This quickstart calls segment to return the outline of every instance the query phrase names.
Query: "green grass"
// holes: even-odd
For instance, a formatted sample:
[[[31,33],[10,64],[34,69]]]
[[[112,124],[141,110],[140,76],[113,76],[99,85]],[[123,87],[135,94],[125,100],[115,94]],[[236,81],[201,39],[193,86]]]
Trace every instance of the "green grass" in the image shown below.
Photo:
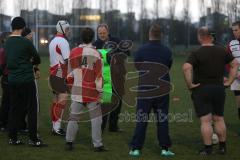
[[[116,134],[105,132],[103,136],[104,143],[110,150],[109,152],[101,153],[96,153],[91,150],[90,122],[80,123],[79,132],[77,136],[75,148],[73,152],[68,152],[64,150],[64,146],[65,142],[63,137],[51,136],[51,125],[49,113],[49,105],[51,102],[52,95],[49,89],[47,80],[48,76],[48,65],[49,63],[47,57],[43,57],[41,67],[41,78],[39,82],[41,109],[40,124],[40,134],[42,138],[49,146],[45,148],[31,148],[26,145],[20,146],[10,146],[7,142],[7,133],[0,133],[0,160],[77,160],[111,160],[134,159],[138,159],[129,157],[128,153],[129,151],[128,144],[132,136],[135,125],[135,122],[121,122],[120,125],[125,131],[124,133]],[[175,157],[168,159],[177,160],[199,160],[204,158],[195,154],[202,144],[200,133],[199,123],[198,119],[196,119],[189,93],[185,85],[181,69],[182,64],[184,63],[185,57],[180,55],[173,58],[175,58],[172,70],[171,69],[172,82],[174,86],[174,89],[171,93],[170,113],[188,113],[188,118],[191,122],[178,122],[174,121],[170,122],[170,133],[173,143],[172,150],[176,153]],[[237,117],[237,112],[235,106],[233,94],[227,90],[227,94],[225,110],[225,117],[228,129],[228,139],[227,143],[228,151],[227,155],[222,156],[216,155],[208,157],[208,159],[215,160],[223,159],[230,160],[240,159],[239,149],[240,147],[240,137],[235,136],[236,132],[240,129],[240,123]],[[165,159],[160,156],[160,148],[158,147],[155,123],[149,123],[145,143],[140,160],[150,160]],[[127,112],[131,113],[135,113],[135,108],[131,108],[123,106],[122,111],[123,113]],[[177,96],[180,100],[178,101],[173,101]],[[27,139],[27,137],[22,136],[19,138]]]

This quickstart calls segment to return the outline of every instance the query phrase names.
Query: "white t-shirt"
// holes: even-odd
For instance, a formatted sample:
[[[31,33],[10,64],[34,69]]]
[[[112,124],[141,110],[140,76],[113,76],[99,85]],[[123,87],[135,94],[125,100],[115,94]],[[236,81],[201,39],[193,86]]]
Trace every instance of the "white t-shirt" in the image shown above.
[[[229,44],[229,46],[228,46],[231,53],[234,58],[240,63],[240,42],[237,40],[232,40]],[[240,79],[236,78],[232,84],[231,85],[231,90],[240,90]],[[240,68],[238,68],[237,78],[238,77],[240,77]]]
[[[50,63],[50,74],[59,77],[66,77],[67,75],[67,67],[66,60],[68,60],[70,53],[70,49],[68,41],[65,39],[63,35],[56,35],[52,41],[51,41],[49,45]]]

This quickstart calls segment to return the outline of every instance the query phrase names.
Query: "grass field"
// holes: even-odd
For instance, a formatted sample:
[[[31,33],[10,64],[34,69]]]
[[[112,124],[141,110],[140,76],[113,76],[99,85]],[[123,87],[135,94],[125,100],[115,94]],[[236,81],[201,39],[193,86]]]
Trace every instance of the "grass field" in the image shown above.
[[[49,105],[51,101],[52,95],[49,89],[47,80],[48,76],[48,66],[49,62],[47,57],[43,57],[41,67],[41,77],[39,81],[40,99],[41,104],[40,127],[40,134],[43,141],[49,145],[45,148],[31,148],[26,145],[20,146],[12,146],[8,145],[7,133],[0,133],[0,160],[111,160],[136,159],[129,157],[128,152],[129,151],[128,144],[132,136],[135,125],[135,122],[120,122],[120,127],[126,131],[118,134],[114,133],[105,132],[103,136],[105,146],[111,150],[109,152],[99,153],[92,152],[90,126],[90,122],[82,122],[80,125],[79,132],[77,136],[76,143],[74,151],[70,152],[64,150],[65,141],[63,137],[51,136],[51,125],[49,113]],[[170,111],[171,115],[181,115],[185,114],[186,119],[182,121],[176,117],[171,119],[170,126],[170,133],[173,144],[172,151],[176,152],[176,156],[168,159],[177,160],[200,160],[204,159],[219,160],[240,160],[240,155],[239,151],[240,145],[240,137],[236,135],[236,131],[240,131],[240,122],[237,118],[237,111],[235,107],[233,94],[227,90],[227,94],[225,110],[225,117],[228,129],[228,138],[227,142],[228,152],[225,156],[214,155],[206,158],[196,155],[202,144],[200,134],[199,123],[198,119],[196,119],[188,90],[186,89],[181,69],[181,65],[182,65],[186,57],[177,55],[175,58],[172,70],[171,71],[172,82],[174,86],[174,89],[171,95]],[[160,156],[160,149],[158,145],[156,133],[156,128],[154,123],[149,123],[146,139],[140,160],[148,160],[167,159]],[[122,113],[134,113],[136,109],[123,106]],[[27,139],[27,136],[20,136],[21,139]],[[213,148],[217,149],[217,145]]]

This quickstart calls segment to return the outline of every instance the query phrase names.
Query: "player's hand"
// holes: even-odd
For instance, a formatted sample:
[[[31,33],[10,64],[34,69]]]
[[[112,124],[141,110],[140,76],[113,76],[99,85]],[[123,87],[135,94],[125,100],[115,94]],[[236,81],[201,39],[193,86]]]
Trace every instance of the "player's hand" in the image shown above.
[[[223,77],[223,81],[224,83],[229,79],[227,77]]]
[[[226,87],[226,88],[230,86],[231,84],[231,83],[228,79],[224,81],[224,87]]]
[[[200,86],[200,83],[195,84],[193,83],[189,84],[188,85],[189,90],[191,90]]]
[[[98,101],[98,103],[102,103],[103,101],[103,92],[99,92],[99,95],[97,103]]]
[[[36,71],[34,75],[35,77],[35,79],[39,79],[40,77],[40,71]]]

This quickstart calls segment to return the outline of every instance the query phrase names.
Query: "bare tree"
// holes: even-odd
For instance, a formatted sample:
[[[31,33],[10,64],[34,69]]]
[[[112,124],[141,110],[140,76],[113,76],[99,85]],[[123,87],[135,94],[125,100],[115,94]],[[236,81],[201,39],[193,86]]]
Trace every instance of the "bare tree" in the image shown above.
[[[238,19],[239,15],[239,11],[238,8],[239,10],[238,6],[240,5],[240,0],[229,0],[229,9],[228,7],[229,12],[232,12],[232,20],[236,21]]]
[[[140,0],[140,6],[141,10],[140,13],[141,11],[140,15],[140,19],[144,19],[147,18],[147,10],[145,2],[147,1],[144,0]]]
[[[227,2],[227,8],[226,12],[227,10],[228,21],[228,25],[230,25],[234,20],[235,22],[234,17],[235,17],[234,14],[234,10],[233,9],[235,6],[234,7],[232,2],[236,0],[229,0],[231,1]]]
[[[4,10],[4,1],[2,0],[0,2],[0,20],[1,18],[0,25],[0,31],[2,31],[3,25],[3,20],[2,22]]]
[[[104,5],[105,10],[113,10],[118,8],[118,0],[105,0],[105,7]]]
[[[103,1],[104,0],[99,0],[99,4],[100,8],[102,11],[103,12],[105,12],[107,9],[107,2],[105,0]]]
[[[170,19],[169,32],[169,42],[171,46],[173,46],[175,42],[175,35],[174,37],[175,33],[175,19],[174,21],[175,17],[175,12],[177,0],[169,0],[169,9],[168,11]]]
[[[105,17],[105,13],[107,9],[107,4],[105,0],[103,1],[104,0],[99,0],[99,7],[101,12],[102,18],[101,17],[101,22],[104,22],[106,18]]]
[[[157,20],[159,17],[159,6],[160,0],[155,0],[155,7],[154,5],[155,11],[155,16]]]
[[[64,6],[62,1],[56,0],[51,1],[55,4],[55,10],[58,15],[63,15],[64,13]]]
[[[205,0],[199,0],[199,6],[200,12],[200,16],[205,16],[206,12],[206,5]]]
[[[214,13],[222,13],[226,7],[225,4],[226,0],[211,0],[212,9]]]
[[[146,33],[148,26],[148,15],[146,5],[146,1],[144,0],[140,0],[140,26],[139,24],[140,30],[140,42],[144,42],[147,38],[147,31]]]
[[[175,16],[175,13],[177,0],[169,0],[169,15],[171,20],[174,20]]]
[[[4,12],[4,2],[6,1],[2,0],[0,2],[0,14],[3,14]]]
[[[184,1],[183,6],[183,18],[184,18],[183,20],[185,24],[185,47],[187,48],[189,47],[190,39],[190,27],[191,21],[190,16],[191,18],[190,11],[190,0],[184,0],[183,3]]]
[[[216,41],[221,41],[222,36],[224,32],[224,30],[226,26],[225,21],[224,23],[225,17],[220,13],[224,10],[225,6],[224,0],[211,0],[213,12],[211,16],[212,16],[212,20],[213,24],[212,22],[213,25],[208,27],[212,27],[212,29],[214,29],[216,33],[216,37],[214,37],[218,40]]]
[[[128,13],[133,12],[134,0],[127,0],[127,11]]]
[[[23,9],[25,2],[24,0],[19,0],[14,3],[14,8],[18,8],[19,10]]]
[[[107,5],[109,5],[109,9],[113,9],[115,7],[114,4],[113,0],[109,0],[109,4]]]

